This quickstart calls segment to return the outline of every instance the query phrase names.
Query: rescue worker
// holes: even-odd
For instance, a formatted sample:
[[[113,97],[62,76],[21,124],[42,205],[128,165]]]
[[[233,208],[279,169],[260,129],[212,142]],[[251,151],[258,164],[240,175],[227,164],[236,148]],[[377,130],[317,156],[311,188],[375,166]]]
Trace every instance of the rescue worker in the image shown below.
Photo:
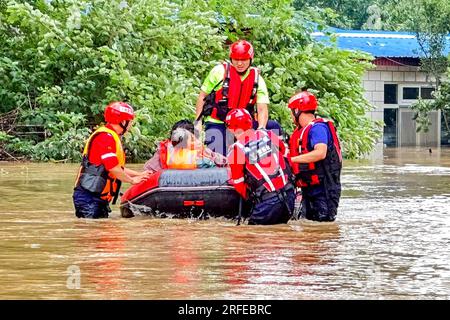
[[[145,163],[144,169],[153,173],[162,169],[189,169],[213,167],[215,166],[222,167],[227,166],[227,159],[219,153],[216,153],[205,147],[202,144],[194,135],[194,126],[192,121],[183,119],[174,124],[170,133],[170,138],[160,142],[159,146],[152,158]]]
[[[293,212],[295,198],[293,185],[290,181],[290,170],[287,158],[289,151],[277,135],[272,132],[263,129],[253,130],[252,125],[252,117],[246,109],[234,109],[228,113],[225,120],[227,127],[237,140],[230,148],[228,159],[231,171],[231,182],[236,190],[246,201],[246,207],[250,207],[249,212],[249,224],[272,224],[287,223]]]
[[[231,109],[240,108],[246,108],[253,117],[253,128],[265,128],[275,131],[277,135],[282,136],[281,126],[276,121],[268,120],[269,114],[268,115],[269,94],[264,80],[260,75],[260,71],[256,68],[251,66],[254,56],[254,50],[252,45],[248,42],[244,40],[240,40],[231,44],[229,55],[231,62],[225,62],[214,67],[204,81],[196,105],[196,129],[199,133],[202,128],[202,122],[198,120],[203,118],[205,125],[205,143],[211,150],[226,155],[228,146],[234,142],[234,138],[229,132],[227,133],[224,121],[227,114]]]
[[[77,177],[73,195],[73,199],[76,216],[80,218],[107,218],[111,212],[109,204],[113,199],[113,205],[119,194],[120,186],[122,182],[136,184],[147,179],[150,173],[146,172],[138,172],[125,167],[125,155],[120,138],[130,129],[134,117],[134,113],[133,109],[130,105],[123,102],[113,102],[106,107],[104,113],[104,117],[106,125],[99,128],[90,136],[84,148],[81,166]]]
[[[315,115],[318,105],[315,96],[307,91],[303,91],[293,96],[289,101],[288,106],[291,110],[293,119],[297,126],[290,138],[289,145],[293,172],[295,176],[296,186],[302,189],[302,212],[306,219],[318,221],[334,221],[336,216],[341,193],[340,177],[342,165],[342,158],[340,144],[333,122],[319,117]]]

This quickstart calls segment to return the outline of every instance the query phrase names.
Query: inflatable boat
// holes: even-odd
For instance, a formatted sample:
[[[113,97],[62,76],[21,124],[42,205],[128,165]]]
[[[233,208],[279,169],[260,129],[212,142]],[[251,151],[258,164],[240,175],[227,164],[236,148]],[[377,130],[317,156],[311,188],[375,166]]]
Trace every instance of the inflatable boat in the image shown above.
[[[233,187],[228,183],[229,179],[227,168],[209,168],[207,169],[185,170],[162,170],[153,174],[148,180],[139,184],[133,186],[127,190],[121,198],[120,208],[122,217],[130,218],[138,214],[146,214],[163,218],[167,217],[184,218],[199,218],[218,217],[233,218],[237,216],[239,212],[239,201],[240,197]]]

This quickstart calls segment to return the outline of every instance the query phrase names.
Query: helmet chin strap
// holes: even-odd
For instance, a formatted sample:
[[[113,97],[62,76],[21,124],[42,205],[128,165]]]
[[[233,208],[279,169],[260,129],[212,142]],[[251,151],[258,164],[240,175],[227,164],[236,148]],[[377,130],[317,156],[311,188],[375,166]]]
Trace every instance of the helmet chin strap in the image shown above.
[[[296,121],[296,124],[299,125],[300,125],[299,118],[302,112],[298,110],[292,110],[292,114],[293,114]]]
[[[124,135],[127,131],[128,126],[130,122],[129,120],[127,121],[125,121],[125,125],[122,124],[123,121],[119,123],[119,124],[123,131],[122,131],[121,135]]]

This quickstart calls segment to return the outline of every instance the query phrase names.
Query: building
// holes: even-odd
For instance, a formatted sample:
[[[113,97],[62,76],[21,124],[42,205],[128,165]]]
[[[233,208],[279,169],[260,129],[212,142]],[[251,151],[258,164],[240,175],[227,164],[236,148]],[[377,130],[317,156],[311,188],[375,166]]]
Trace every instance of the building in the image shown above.
[[[433,111],[430,116],[431,124],[427,133],[417,133],[415,120],[413,119],[414,113],[410,107],[419,97],[423,99],[433,99],[431,94],[434,90],[434,79],[428,78],[426,73],[420,71],[420,47],[415,34],[404,32],[370,31],[331,29],[336,37],[338,47],[342,49],[363,51],[371,54],[374,58],[373,62],[375,68],[367,72],[362,79],[365,92],[366,99],[375,106],[375,110],[369,113],[373,120],[384,120],[385,125],[383,135],[383,143],[387,146],[417,146],[436,147],[441,145],[450,145],[450,134],[447,130],[441,118],[441,111]],[[327,42],[330,38],[320,31],[312,34],[317,40]],[[448,43],[445,54],[450,54],[450,44]]]

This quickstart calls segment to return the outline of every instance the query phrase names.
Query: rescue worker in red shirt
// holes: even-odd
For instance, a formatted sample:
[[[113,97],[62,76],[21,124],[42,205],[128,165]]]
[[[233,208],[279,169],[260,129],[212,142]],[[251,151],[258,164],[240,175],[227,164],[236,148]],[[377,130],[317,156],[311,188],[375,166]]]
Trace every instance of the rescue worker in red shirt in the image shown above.
[[[294,187],[290,181],[291,173],[287,159],[288,155],[288,149],[275,133],[261,129],[256,130],[252,129],[252,117],[246,109],[233,109],[228,114],[225,121],[227,127],[237,140],[230,148],[228,160],[231,171],[231,182],[239,194],[247,201],[246,206],[251,206],[249,224],[272,224],[287,223],[292,214],[295,200]]]
[[[82,163],[77,177],[73,195],[73,198],[76,216],[80,218],[107,218],[110,211],[109,204],[113,199],[113,205],[119,194],[121,182],[136,184],[146,180],[149,176],[149,172],[138,172],[125,167],[125,155],[120,138],[131,128],[134,117],[133,107],[123,102],[113,102],[105,108],[104,116],[106,125],[99,128],[89,137],[84,149]]]
[[[254,58],[254,50],[252,45],[248,42],[244,40],[235,41],[231,46],[229,55],[231,62],[227,62],[217,65],[212,69],[203,83],[196,104],[196,129],[199,134],[202,128],[202,122],[198,120],[203,118],[205,125],[205,143],[211,150],[226,155],[227,149],[234,141],[233,136],[227,131],[224,122],[226,116],[229,111],[236,108],[243,108],[247,109],[253,118],[252,128],[264,128],[274,131],[277,135],[282,136],[281,126],[275,120],[269,120],[268,106],[270,101],[266,84],[258,69],[251,66]]]
[[[297,126],[290,138],[289,145],[293,172],[295,176],[296,186],[302,189],[302,215],[307,219],[317,221],[334,221],[336,216],[341,193],[340,177],[342,165],[342,158],[340,145],[335,126],[331,121],[316,117],[315,113],[318,107],[316,97],[307,91],[303,91],[293,96],[289,101],[288,105],[291,110],[294,121]]]

